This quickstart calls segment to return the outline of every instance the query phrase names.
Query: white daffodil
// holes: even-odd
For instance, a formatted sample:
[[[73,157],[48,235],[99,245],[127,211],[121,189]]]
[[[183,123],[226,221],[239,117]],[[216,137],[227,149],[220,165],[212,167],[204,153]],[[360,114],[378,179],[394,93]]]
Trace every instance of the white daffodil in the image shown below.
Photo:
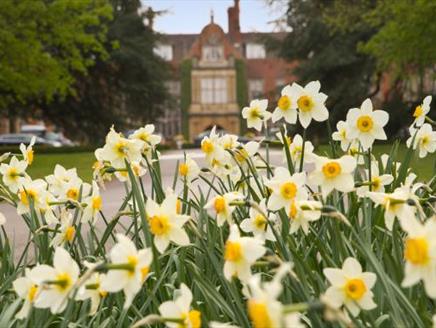
[[[24,159],[27,163],[30,166],[33,162],[34,158],[34,154],[33,147],[35,143],[37,137],[33,136],[28,146],[26,147],[22,142],[19,147]]]
[[[132,134],[129,137],[129,139],[137,139],[142,141],[152,147],[154,147],[161,142],[162,137],[160,135],[154,134],[153,134],[155,130],[155,126],[152,124],[148,124],[138,129]]]
[[[403,228],[408,234],[405,240],[404,257],[406,261],[405,266],[405,276],[401,286],[408,287],[415,285],[421,280],[423,281],[425,290],[428,296],[436,299],[436,223],[433,219],[429,219],[423,224],[411,217],[407,223],[408,224],[403,224]]]
[[[343,263],[342,269],[332,268],[326,268],[322,271],[332,286],[328,288],[325,294],[325,299],[332,308],[339,308],[343,305],[348,309],[353,316],[357,316],[360,312],[361,309],[366,310],[374,309],[377,305],[373,302],[373,294],[371,290],[375,284],[377,276],[371,272],[362,272],[362,268],[360,264],[356,259],[349,257]]]
[[[97,218],[98,211],[99,212],[102,208],[102,200],[97,183],[93,180],[92,190],[92,194],[89,196],[83,199],[83,203],[86,204],[86,205],[83,210],[82,218],[82,222],[90,222],[95,225]]]
[[[304,327],[299,320],[299,315],[291,314],[284,314],[283,304],[277,300],[283,290],[281,281],[285,275],[291,271],[291,267],[288,263],[284,263],[278,270],[272,281],[261,283],[261,274],[257,274],[251,277],[247,285],[247,308],[249,317],[253,328],[278,327],[283,327],[302,328]]]
[[[91,304],[89,315],[94,315],[98,308],[102,299],[107,296],[108,292],[102,288],[101,284],[104,279],[106,279],[106,275],[98,272],[94,272],[90,278],[86,282],[78,291],[76,295],[76,300],[81,300],[83,301],[89,299]],[[96,264],[85,262],[86,267],[90,268]]]
[[[258,237],[264,240],[266,239],[268,240],[275,241],[276,239],[271,228],[269,224],[273,224],[276,222],[277,218],[275,214],[271,212],[266,218],[265,216],[268,212],[266,205],[266,201],[264,198],[259,204],[259,209],[252,206],[249,211],[249,218],[244,219],[241,223],[240,227],[244,232],[251,233],[256,237]]]
[[[436,151],[436,131],[433,131],[431,125],[425,122],[418,130],[412,127],[410,127],[409,131],[411,136],[406,142],[407,148],[419,149],[419,157],[422,158],[426,157],[428,153],[432,153]]]
[[[341,149],[345,152],[348,150],[353,140],[354,139],[350,139],[349,134],[350,134],[349,130],[350,130],[348,123],[344,121],[339,121],[337,124],[337,131],[333,132],[332,137],[332,139],[336,141],[340,141],[341,145]]]
[[[144,145],[144,141],[137,139],[128,139],[123,137],[112,128],[106,137],[106,142],[103,148],[99,153],[100,159],[110,162],[111,165],[116,168],[125,168],[125,161],[134,162],[132,161],[140,162],[142,159],[142,152]]]
[[[38,285],[34,284],[29,277],[30,270],[26,268],[25,272],[25,276],[18,278],[13,282],[13,286],[14,290],[19,297],[24,300],[23,304],[20,310],[15,317],[18,319],[23,319],[27,317],[33,304],[39,290]]]
[[[222,147],[219,134],[216,133],[216,126],[214,126],[210,132],[209,136],[205,136],[201,142],[201,149],[205,155],[206,159],[209,164],[213,163],[214,161],[218,161],[222,160],[226,153],[223,147]]]
[[[370,185],[371,187],[371,191],[384,193],[385,189],[384,186],[388,185],[392,183],[394,179],[392,175],[388,174],[384,174],[380,175],[377,161],[376,163],[374,160],[371,164],[371,181],[365,181],[363,186],[356,188],[356,192],[359,197],[365,197],[366,193],[370,191]],[[366,177],[369,179],[369,170],[365,170]]]
[[[384,215],[386,228],[391,231],[393,226],[395,217],[399,219],[401,226],[404,226],[409,220],[414,219],[415,215],[415,208],[409,205],[407,201],[410,198],[407,191],[398,187],[393,193],[369,192],[366,194],[373,202],[379,206],[383,207],[385,211]]]
[[[192,293],[186,285],[182,283],[178,294],[174,301],[169,301],[162,303],[159,307],[159,311],[163,320],[164,320],[167,327],[172,328],[178,328],[182,327],[191,328],[201,328],[201,312],[197,310],[192,309],[191,305],[193,298]],[[165,321],[165,319],[180,320],[180,322]]]
[[[237,148],[233,150],[234,154],[234,158],[238,164],[242,166],[246,166],[248,158],[249,159],[255,160],[254,159],[255,154],[259,152],[258,151],[260,147],[260,142],[251,141],[247,143],[242,145],[241,145]]]
[[[400,166],[401,166],[401,162],[397,162],[393,161],[392,160],[391,156],[388,154],[382,154],[380,157],[383,169],[386,172],[388,169],[388,163],[391,167],[390,171],[394,173],[394,174],[398,174]]]
[[[265,124],[266,126],[266,121],[271,118],[271,113],[267,111],[268,103],[267,99],[258,100],[256,99],[251,101],[249,107],[244,107],[242,111],[242,117],[247,120],[247,127],[256,129],[258,131],[262,131],[262,125]]]
[[[266,250],[261,239],[252,237],[241,237],[237,225],[232,225],[230,229],[230,234],[226,242],[224,252],[224,257],[225,261],[224,266],[224,275],[226,279],[230,280],[235,276],[239,278],[243,282],[247,282],[251,275],[251,266],[254,262],[265,254]]]
[[[324,198],[334,189],[343,192],[349,192],[353,190],[354,186],[354,182],[353,173],[356,166],[356,160],[351,156],[345,155],[337,159],[330,159],[326,157],[316,157],[315,164],[315,170],[310,174],[309,179],[314,185],[320,186]]]
[[[23,185],[20,189],[18,194],[19,196],[19,201],[17,207],[17,211],[19,215],[25,214],[30,212],[30,203],[33,202],[33,205],[36,210],[43,209],[47,207],[46,199],[48,196],[47,188],[47,184],[44,180],[40,179],[34,180],[26,180]]]
[[[359,140],[364,150],[368,150],[373,144],[375,140],[386,140],[387,138],[383,128],[387,123],[389,119],[389,115],[387,112],[380,110],[373,111],[373,106],[370,99],[367,99],[362,103],[361,108],[353,108],[348,111],[347,116],[347,121],[350,127],[349,134],[350,138]]]
[[[238,137],[237,135],[229,134],[224,134],[223,136],[219,138],[219,141],[224,150],[231,150],[237,148],[239,145],[240,147],[240,142],[238,141]]]
[[[82,200],[84,196],[89,194],[91,190],[91,185],[88,183],[84,182],[80,179],[76,180],[74,180],[64,184],[61,192],[59,196],[59,199],[65,201],[71,201],[75,202],[80,201]]]
[[[213,198],[206,204],[204,208],[211,210],[216,214],[217,222],[217,226],[222,226],[226,222],[233,224],[232,214],[235,207],[230,203],[237,201],[243,201],[243,195],[237,192],[230,192],[223,195],[218,195]]]
[[[33,305],[37,308],[50,308],[50,311],[54,314],[62,312],[65,308],[67,304],[67,300],[70,295],[70,293],[79,276],[79,267],[76,262],[72,259],[70,255],[65,249],[59,247],[56,248],[53,260],[53,267],[46,265],[38,265],[31,270],[28,275],[33,284],[39,285],[40,290],[37,295]]]
[[[291,124],[295,124],[297,120],[298,113],[297,112],[297,107],[298,93],[297,89],[293,83],[292,85],[288,85],[283,88],[281,92],[281,96],[278,101],[277,106],[272,114],[272,122],[276,122],[283,118],[287,123]]]
[[[175,194],[171,193],[166,195],[166,197],[160,206],[150,198],[146,201],[146,210],[148,223],[150,232],[154,235],[154,244],[159,252],[163,253],[167,248],[171,242],[181,246],[185,246],[189,244],[189,238],[182,226],[191,218],[187,215],[178,214],[177,210],[178,206],[177,207],[178,200]]]
[[[25,171],[28,165],[27,161],[19,161],[14,155],[8,164],[2,163],[0,166],[0,173],[2,176],[2,180],[6,187],[7,186],[12,193],[16,193],[22,186],[26,179],[27,175]]]
[[[305,234],[309,234],[309,224],[314,221],[319,220],[321,216],[322,203],[318,201],[302,200],[297,200],[290,203],[288,214],[290,221],[290,229],[289,233],[292,234],[296,232],[301,228]]]
[[[360,144],[358,140],[357,139],[353,139],[353,140],[348,148],[347,154],[356,159],[357,165],[365,165],[365,156],[366,154],[362,152],[362,149]]]
[[[74,225],[73,224],[73,219],[72,214],[65,210],[62,210],[60,216],[60,221],[61,225],[57,233],[50,243],[50,246],[55,247],[62,246],[66,243],[71,243],[74,239],[76,233],[76,229]]]
[[[116,292],[123,290],[125,297],[124,309],[127,309],[131,304],[136,295],[141,288],[147,277],[150,270],[150,266],[152,261],[152,252],[149,248],[137,250],[133,242],[128,238],[121,234],[117,234],[117,242],[110,251],[110,258],[112,264],[108,265],[109,270],[104,278],[101,282],[101,290],[109,292]]]
[[[66,185],[81,185],[82,181],[77,174],[76,168],[66,169],[62,166],[58,164],[56,164],[53,174],[47,176],[45,179],[47,182],[49,187],[49,191],[53,193],[56,196],[61,196],[64,192]]]
[[[301,157],[303,153],[303,138],[297,133],[292,139],[292,141],[289,147],[290,154],[295,170],[300,170]],[[304,163],[311,163],[315,161],[313,152],[314,148],[313,144],[309,141],[304,141]]]
[[[304,186],[306,181],[306,173],[296,173],[291,176],[289,172],[286,168],[281,167],[277,167],[274,172],[274,176],[269,180],[266,181],[265,184],[272,192],[270,197],[268,201],[268,206],[269,210],[274,211],[279,210],[284,207],[287,208],[293,200],[298,199],[307,199],[307,192]]]
[[[313,119],[316,121],[321,122],[327,120],[329,116],[329,112],[325,106],[325,102],[327,99],[327,95],[319,91],[321,87],[320,81],[313,81],[308,83],[304,88],[296,83],[294,83],[296,91],[297,97],[297,104],[299,111],[299,120],[303,128],[307,128]]]
[[[187,154],[185,158],[184,162],[183,162],[179,164],[178,172],[181,179],[187,183],[191,183],[194,179],[198,178],[199,175],[201,171],[197,163],[193,160],[189,154]]]
[[[147,170],[146,169],[143,165],[142,162],[133,161],[129,163],[130,167],[134,176],[136,177],[140,177],[146,174]],[[114,168],[117,169],[114,174],[119,181],[122,182],[126,182],[130,184],[129,172],[124,168]]]
[[[422,104],[416,107],[414,111],[413,116],[415,119],[413,123],[414,125],[418,127],[422,126],[425,120],[426,115],[429,113],[430,109],[430,105],[432,100],[432,96],[426,96],[424,99]]]

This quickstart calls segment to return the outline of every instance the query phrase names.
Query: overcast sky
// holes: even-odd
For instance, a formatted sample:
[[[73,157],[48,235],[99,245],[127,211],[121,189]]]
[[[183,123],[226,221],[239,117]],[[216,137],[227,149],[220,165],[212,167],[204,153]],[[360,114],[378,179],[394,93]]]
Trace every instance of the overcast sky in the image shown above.
[[[155,25],[155,29],[160,32],[167,33],[199,33],[204,26],[210,22],[210,14],[212,9],[214,13],[214,21],[218,24],[227,32],[228,27],[227,8],[233,5],[233,0],[141,0],[145,6],[150,6],[155,10],[168,10],[167,14],[156,18]],[[264,0],[240,0],[240,25],[243,32],[259,31],[266,32],[275,30],[275,25],[268,23],[282,16],[286,10],[287,0],[274,0],[274,8],[269,7]]]

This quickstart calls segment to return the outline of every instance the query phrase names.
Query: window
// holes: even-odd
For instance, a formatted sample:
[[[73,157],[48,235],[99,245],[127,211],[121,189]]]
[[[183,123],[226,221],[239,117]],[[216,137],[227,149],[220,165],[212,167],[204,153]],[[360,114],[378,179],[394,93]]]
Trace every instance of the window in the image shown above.
[[[249,80],[248,83],[249,94],[250,100],[251,100],[263,97],[264,94],[263,81],[262,79],[258,79],[254,80]]]
[[[263,44],[249,43],[246,46],[246,57],[249,59],[265,58],[266,57],[266,53],[265,48]]]
[[[202,78],[201,81],[201,103],[206,104],[210,104],[227,103],[227,86],[226,79],[222,78]]]
[[[176,97],[180,95],[181,91],[181,85],[179,81],[166,81],[165,84],[167,90],[171,96],[175,96]]]
[[[209,61],[218,61],[224,58],[223,50],[223,47],[219,46],[203,46],[202,52],[202,56],[204,60]]]
[[[158,44],[154,49],[154,53],[159,56],[163,59],[167,61],[171,61],[173,58],[173,49],[172,45]]]

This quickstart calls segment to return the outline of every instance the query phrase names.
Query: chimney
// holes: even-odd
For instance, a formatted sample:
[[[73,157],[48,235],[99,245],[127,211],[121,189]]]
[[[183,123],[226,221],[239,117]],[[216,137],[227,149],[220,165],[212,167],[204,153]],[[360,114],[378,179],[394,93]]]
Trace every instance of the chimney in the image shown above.
[[[234,0],[234,6],[228,8],[228,32],[229,36],[233,43],[240,43],[241,39],[241,35],[239,17],[239,0]]]

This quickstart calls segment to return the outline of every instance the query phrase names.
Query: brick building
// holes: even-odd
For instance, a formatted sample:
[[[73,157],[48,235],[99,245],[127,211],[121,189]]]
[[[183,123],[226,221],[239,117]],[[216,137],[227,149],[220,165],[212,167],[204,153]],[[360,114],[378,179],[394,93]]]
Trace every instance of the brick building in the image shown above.
[[[177,134],[183,133],[186,139],[191,141],[200,133],[216,125],[231,133],[241,134],[243,128],[240,118],[241,108],[249,103],[252,99],[261,97],[270,99],[272,108],[282,86],[295,80],[291,73],[291,69],[295,63],[288,63],[278,57],[271,51],[267,50],[266,43],[272,39],[281,39],[285,37],[285,33],[245,33],[240,30],[239,18],[240,14],[239,5],[239,0],[234,0],[234,5],[228,9],[228,33],[224,33],[223,29],[213,21],[213,14],[209,24],[205,26],[199,34],[168,34],[163,36],[155,51],[163,58],[170,62],[173,72],[173,78],[166,83],[169,91],[175,100],[173,108],[168,108],[157,124],[159,129],[168,139]]]

